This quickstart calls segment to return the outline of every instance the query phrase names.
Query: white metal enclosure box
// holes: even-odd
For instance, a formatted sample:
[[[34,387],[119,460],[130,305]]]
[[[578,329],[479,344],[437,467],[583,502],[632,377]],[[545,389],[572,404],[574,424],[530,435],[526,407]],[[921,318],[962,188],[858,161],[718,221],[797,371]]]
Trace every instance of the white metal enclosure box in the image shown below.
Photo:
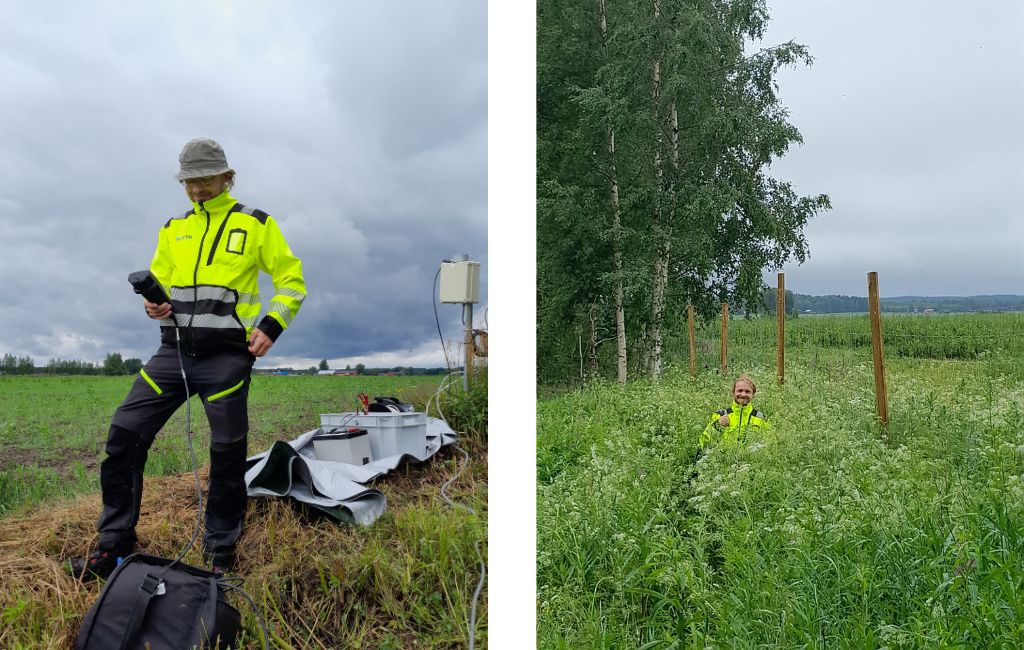
[[[475,303],[479,302],[480,263],[475,261],[462,261],[458,262],[443,262],[440,267],[439,292],[439,301],[443,303]]]

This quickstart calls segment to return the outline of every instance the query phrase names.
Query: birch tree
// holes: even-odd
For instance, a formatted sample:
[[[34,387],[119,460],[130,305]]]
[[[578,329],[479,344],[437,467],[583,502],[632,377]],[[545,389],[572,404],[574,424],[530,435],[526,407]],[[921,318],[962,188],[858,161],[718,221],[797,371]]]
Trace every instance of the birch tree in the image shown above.
[[[707,317],[725,300],[755,309],[763,287],[762,274],[792,259],[803,261],[809,252],[802,231],[808,220],[829,207],[827,195],[800,197],[788,183],[768,176],[769,164],[801,140],[777,94],[776,73],[782,67],[811,63],[805,47],[791,42],[755,50],[769,18],[764,0],[592,0],[589,4],[541,0],[538,5],[538,370],[552,377],[577,373],[562,358],[579,358],[577,366],[592,369],[609,356],[597,354],[606,330],[615,329],[614,377],[625,382],[628,364],[657,378],[664,367],[664,333],[688,302]]]
[[[607,110],[607,147],[609,166],[610,197],[612,214],[612,251],[613,257],[616,358],[616,375],[618,383],[623,384],[627,381],[627,354],[623,283],[621,222],[615,148],[615,130],[611,113]],[[607,64],[609,58],[608,49],[608,33],[605,0],[598,0],[599,16],[603,55]]]

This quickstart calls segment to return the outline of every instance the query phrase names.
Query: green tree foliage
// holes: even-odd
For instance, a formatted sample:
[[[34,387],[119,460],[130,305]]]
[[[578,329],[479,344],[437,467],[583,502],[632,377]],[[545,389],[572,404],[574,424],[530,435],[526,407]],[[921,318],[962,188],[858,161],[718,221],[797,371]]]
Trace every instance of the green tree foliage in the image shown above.
[[[609,0],[570,3],[542,0],[538,4],[537,200],[538,376],[541,382],[563,382],[578,374],[585,340],[613,340],[614,325],[610,179],[613,167],[608,145],[612,129],[615,137],[615,166],[621,213],[622,280],[631,372],[651,367],[642,361],[654,353],[665,315],[681,313],[690,302],[702,316],[712,316],[724,300],[756,311],[763,292],[762,272],[791,260],[804,261],[808,252],[802,229],[812,216],[830,207],[827,195],[800,197],[789,184],[767,175],[769,164],[802,139],[776,93],[775,75],[781,67],[811,63],[806,47],[790,42],[752,52],[748,46],[762,38],[769,17],[764,0],[662,0],[637,3]],[[606,18],[606,39],[599,24],[602,12]]]
[[[762,311],[774,316],[777,311],[777,288],[766,288],[762,294],[759,311]],[[784,290],[785,308],[785,313],[789,316],[795,316],[798,312],[795,299],[795,295],[792,291]]]
[[[16,357],[12,354],[6,353],[0,361],[0,370],[5,374],[31,374],[35,372],[34,362],[30,354],[23,357]]]
[[[126,374],[134,374],[139,372],[143,368],[143,363],[141,359],[135,358],[129,358],[124,361],[124,366]]]
[[[50,358],[43,370],[43,373],[57,375],[78,375],[99,374],[99,369],[94,363],[78,360],[68,360],[57,358]]]
[[[329,369],[328,363],[326,359],[322,359],[319,364],[319,370],[325,370]]]
[[[125,364],[120,353],[114,352],[116,353],[109,353],[105,359],[103,365],[103,370],[105,375],[121,375],[126,374]]]
[[[603,110],[583,102],[585,90],[594,85],[600,61],[601,41],[592,3],[565,3],[544,1],[538,4],[537,143],[538,252],[537,256],[538,326],[537,336],[538,358],[553,378],[572,375],[576,362],[573,358],[585,308],[604,299],[611,258],[607,233],[609,221],[605,167],[598,155],[603,146]]]

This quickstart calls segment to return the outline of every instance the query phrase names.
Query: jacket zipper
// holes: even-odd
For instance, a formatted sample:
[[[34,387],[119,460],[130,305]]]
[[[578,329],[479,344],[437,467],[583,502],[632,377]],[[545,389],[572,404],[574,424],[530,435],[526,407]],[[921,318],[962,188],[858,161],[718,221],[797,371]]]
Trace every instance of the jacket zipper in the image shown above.
[[[230,208],[229,208],[216,234],[208,257],[207,266],[213,265],[212,264],[215,252],[219,244],[227,222],[237,203]]]
[[[743,407],[741,407],[740,412],[740,418],[742,441],[745,442],[746,440],[746,431],[751,424],[751,420],[753,415],[754,410],[751,405],[748,414],[747,424],[745,428],[742,425],[742,417]]]
[[[737,439],[741,441],[745,441],[746,429],[750,424],[754,408],[751,407],[748,416],[746,428],[743,423],[743,412],[745,407],[737,404],[735,406],[739,406],[737,427],[738,431],[737,435]],[[737,412],[734,407],[731,412]]]
[[[193,344],[193,326],[197,303],[198,295],[198,269],[200,265],[205,238],[209,230],[210,222],[210,214],[202,202],[197,203],[206,216],[206,224],[203,235],[201,239],[193,274],[193,289],[192,316],[189,323],[188,336],[190,356],[195,356]]]

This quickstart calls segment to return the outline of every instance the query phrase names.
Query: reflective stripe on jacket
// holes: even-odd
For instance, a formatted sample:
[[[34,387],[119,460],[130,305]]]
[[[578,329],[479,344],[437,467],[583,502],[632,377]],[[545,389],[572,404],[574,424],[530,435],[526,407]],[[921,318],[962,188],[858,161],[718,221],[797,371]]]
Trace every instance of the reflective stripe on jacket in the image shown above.
[[[745,440],[748,431],[764,430],[770,428],[770,424],[762,412],[753,408],[751,404],[742,407],[734,401],[729,409],[723,409],[712,413],[708,424],[700,435],[699,444],[702,449],[713,437],[720,430],[723,442],[733,442]],[[719,422],[719,418],[727,413],[729,417],[729,426],[723,427]]]
[[[160,230],[157,247],[151,263],[151,270],[170,295],[174,318],[182,329],[183,347],[191,354],[203,354],[216,350],[246,350],[251,329],[257,327],[275,341],[296,315],[306,295],[301,262],[291,251],[274,219],[267,213],[241,205],[226,191],[204,203],[193,203],[193,210],[179,217],[170,219]],[[275,290],[262,321],[258,276],[260,270],[270,274]],[[174,321],[169,318],[161,321],[163,342],[175,343]]]

